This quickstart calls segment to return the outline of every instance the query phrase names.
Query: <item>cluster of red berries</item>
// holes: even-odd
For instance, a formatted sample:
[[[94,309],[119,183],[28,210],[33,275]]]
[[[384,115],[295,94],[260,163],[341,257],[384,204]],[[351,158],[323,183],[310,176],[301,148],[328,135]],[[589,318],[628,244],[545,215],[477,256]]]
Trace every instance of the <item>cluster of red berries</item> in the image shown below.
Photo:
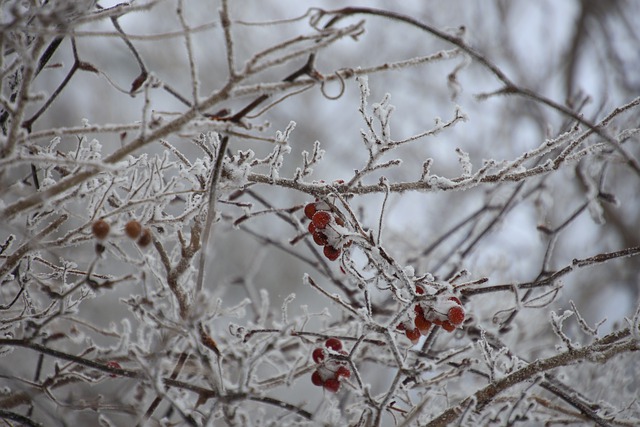
[[[337,228],[345,226],[344,219],[332,212],[330,207],[327,203],[320,201],[307,204],[304,208],[305,216],[311,220],[308,229],[317,245],[322,246],[325,257],[332,261],[336,260],[341,255],[341,249],[338,248],[341,234]]]
[[[138,245],[142,247],[148,246],[152,241],[152,234],[150,228],[143,228],[141,224],[136,220],[130,220],[124,227],[125,234],[130,238],[135,240]],[[108,237],[111,228],[109,223],[103,219],[98,219],[92,225],[92,232],[95,237],[100,240],[104,240]]]
[[[311,380],[314,385],[322,387],[326,390],[334,393],[338,391],[343,378],[348,379],[351,374],[346,361],[335,358],[336,355],[346,356],[347,352],[343,350],[342,342],[336,338],[328,338],[325,342],[323,347],[316,347],[312,353],[312,357],[315,363],[319,365],[312,375]]]
[[[413,316],[397,325],[397,329],[403,331],[409,340],[413,343],[417,343],[421,335],[426,335],[434,324],[441,327],[448,332],[453,331],[465,321],[465,311],[459,298],[450,294],[448,295],[440,295],[434,305],[431,301],[427,304],[418,302],[414,307],[414,311]],[[424,294],[424,290],[419,284],[416,288],[416,293],[420,295]]]

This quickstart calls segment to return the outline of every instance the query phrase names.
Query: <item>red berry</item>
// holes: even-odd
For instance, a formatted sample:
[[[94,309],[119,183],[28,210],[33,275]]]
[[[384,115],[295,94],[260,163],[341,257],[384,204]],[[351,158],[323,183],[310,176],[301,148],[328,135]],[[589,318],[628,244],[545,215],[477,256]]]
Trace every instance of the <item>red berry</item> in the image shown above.
[[[327,379],[324,383],[323,386],[327,391],[335,393],[339,390],[340,384],[339,380],[335,378],[329,378],[331,379]]]
[[[441,323],[441,327],[448,332],[451,332],[455,330],[456,328],[457,327],[448,321],[445,321]]]
[[[351,374],[350,370],[346,367],[345,366],[341,366],[337,369],[336,374],[337,378],[343,377],[344,378],[349,378]]]
[[[416,294],[421,295],[425,293],[425,292],[424,288],[420,285],[416,285],[416,289],[415,290]]]
[[[451,323],[455,325],[459,325],[462,324],[465,318],[465,313],[463,308],[459,306],[454,306],[449,309],[448,314],[448,318]]]
[[[411,340],[413,344],[417,343],[421,335],[419,330],[418,329],[408,330],[409,329],[405,330],[405,335]]]
[[[342,342],[336,338],[330,338],[325,341],[325,346],[335,351],[340,351],[342,348]]]
[[[316,244],[320,246],[324,246],[327,245],[328,241],[328,237],[323,233],[319,231],[317,231],[312,234],[313,239]]]
[[[318,386],[322,386],[324,382],[319,372],[318,371],[314,371],[311,377],[311,380],[314,385]]]
[[[329,260],[333,261],[337,259],[340,255],[341,251],[340,249],[337,249],[330,245],[326,245],[323,250],[324,254]]]
[[[414,307],[414,312],[418,315],[423,315],[424,317],[424,312],[423,308],[420,304],[416,304]]]
[[[99,219],[92,224],[92,232],[96,238],[101,239],[101,240],[105,238],[106,238],[109,233],[110,229],[110,225],[104,220],[103,219]]]
[[[414,322],[415,326],[419,330],[421,334],[425,335],[431,327],[432,323],[428,320],[422,315],[416,315]]]
[[[316,348],[312,353],[312,357],[315,363],[319,364],[320,363],[325,359],[325,351],[321,348]]]
[[[314,222],[310,222],[308,228],[309,233],[313,234],[316,230],[316,226],[312,223]]]
[[[307,218],[312,219],[313,216],[316,212],[316,207],[315,203],[308,203],[304,208],[304,213]]]
[[[404,323],[400,323],[396,326],[396,330],[397,329],[401,331],[404,331],[405,330],[405,326]]]
[[[326,211],[318,211],[313,215],[312,220],[315,226],[320,229],[324,229],[329,223],[330,222],[332,217],[330,213]]]
[[[461,300],[454,296],[451,297],[449,297],[450,302],[451,301],[453,301],[457,304],[461,306],[462,305]]]

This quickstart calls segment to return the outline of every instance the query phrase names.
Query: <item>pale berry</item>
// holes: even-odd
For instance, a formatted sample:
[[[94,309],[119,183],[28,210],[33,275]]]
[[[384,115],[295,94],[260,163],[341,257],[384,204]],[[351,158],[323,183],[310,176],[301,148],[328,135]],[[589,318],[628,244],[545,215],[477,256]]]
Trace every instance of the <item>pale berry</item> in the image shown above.
[[[330,213],[326,211],[318,211],[313,215],[312,220],[315,226],[320,229],[324,229],[328,225],[332,218]]]
[[[104,220],[103,219],[99,219],[92,224],[92,232],[95,237],[102,240],[106,238],[109,233],[110,229],[110,225]]]
[[[313,216],[316,212],[316,204],[314,203],[308,203],[304,208],[304,212],[305,216],[309,219],[312,219]]]
[[[335,351],[340,351],[342,348],[342,342],[336,338],[330,338],[325,341],[325,346]]]
[[[312,353],[312,357],[315,363],[319,364],[320,363],[325,359],[325,351],[321,348],[316,348]]]
[[[311,377],[311,380],[314,385],[318,386],[322,386],[324,382],[319,372],[318,371],[314,371]]]
[[[324,254],[329,260],[333,261],[337,259],[340,255],[341,251],[330,245],[325,245],[323,251]]]
[[[329,378],[324,382],[323,386],[327,391],[335,393],[339,390],[340,385],[340,381],[337,379],[333,378]]]

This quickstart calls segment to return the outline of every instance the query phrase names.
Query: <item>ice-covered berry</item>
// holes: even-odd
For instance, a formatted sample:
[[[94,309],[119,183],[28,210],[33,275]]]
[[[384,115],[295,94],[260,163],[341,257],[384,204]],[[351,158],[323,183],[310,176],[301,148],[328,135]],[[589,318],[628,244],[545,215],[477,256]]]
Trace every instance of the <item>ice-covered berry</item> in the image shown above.
[[[456,326],[450,322],[448,321],[443,321],[440,326],[445,330],[445,331],[450,332],[454,331],[456,328]]]
[[[432,322],[431,322],[425,318],[423,314],[419,314],[421,315],[416,315],[414,322],[415,326],[420,332],[421,334],[426,335],[426,334],[429,330],[431,328]]]
[[[337,352],[339,352],[342,348],[342,343],[339,339],[335,338],[330,338],[325,341],[325,346]]]
[[[312,357],[315,363],[319,364],[320,363],[325,359],[325,351],[321,348],[316,348],[312,353]]]
[[[335,393],[339,390],[340,385],[340,381],[338,379],[334,378],[329,378],[324,382],[323,386],[327,391]]]
[[[465,312],[463,308],[459,306],[454,306],[449,309],[448,314],[447,316],[450,322],[455,325],[459,325],[462,324],[465,318]]]
[[[405,329],[405,334],[410,341],[414,344],[417,343],[420,338],[421,335],[419,330],[417,329]]]
[[[319,372],[317,371],[318,370],[314,371],[311,377],[311,380],[314,385],[318,386],[322,386],[324,383],[324,382]]]
[[[312,219],[317,210],[316,205],[315,203],[310,203],[304,206],[304,212],[305,216],[309,219]]]
[[[332,261],[336,260],[340,255],[341,251],[341,250],[334,247],[330,245],[325,245],[323,251],[325,257]]]
[[[339,378],[349,378],[351,374],[350,370],[347,367],[343,366],[339,366],[336,372],[336,377]]]
[[[328,244],[328,237],[323,232],[319,231],[315,231],[312,235],[313,239],[316,244],[320,246],[324,246]]]
[[[332,217],[330,213],[326,211],[318,211],[313,215],[312,220],[315,226],[319,229],[324,229],[330,222]]]

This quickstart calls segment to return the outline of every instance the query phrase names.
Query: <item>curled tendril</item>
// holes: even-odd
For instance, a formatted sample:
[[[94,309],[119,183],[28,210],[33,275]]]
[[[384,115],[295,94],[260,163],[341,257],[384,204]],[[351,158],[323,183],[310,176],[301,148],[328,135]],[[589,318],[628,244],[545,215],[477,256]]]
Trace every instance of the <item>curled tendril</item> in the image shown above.
[[[326,80],[322,80],[320,88],[322,95],[326,98],[330,100],[336,100],[340,98],[344,94],[346,85],[345,84],[344,79],[337,70],[334,74],[337,78],[340,84],[340,90],[337,95],[333,96],[329,95],[326,91],[325,88]]]

